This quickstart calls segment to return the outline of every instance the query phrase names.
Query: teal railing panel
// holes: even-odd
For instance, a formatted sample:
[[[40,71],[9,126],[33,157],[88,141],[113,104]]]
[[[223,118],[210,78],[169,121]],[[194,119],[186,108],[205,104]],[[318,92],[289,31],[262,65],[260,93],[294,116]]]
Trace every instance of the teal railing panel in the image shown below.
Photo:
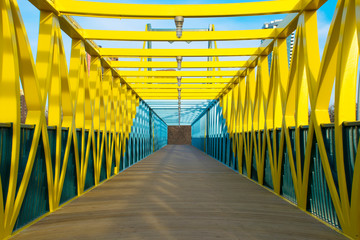
[[[226,127],[221,108],[218,102],[214,102],[205,112],[192,123],[192,144],[199,149],[236,171],[240,168],[240,172],[247,177],[246,157],[245,150],[242,151],[242,156],[233,156],[234,151],[231,147],[236,146],[235,153],[241,152],[237,147],[245,147],[240,144],[231,145],[233,140],[243,138],[242,133],[235,133],[236,137],[230,138]],[[274,189],[273,177],[271,168],[268,141],[273,146],[276,138],[276,158],[273,156],[273,161],[281,161],[280,192],[282,196],[297,205],[297,202],[291,168],[291,161],[289,149],[285,140],[283,146],[280,145],[282,136],[286,140],[284,133],[280,127],[276,129],[270,129],[267,133],[263,130],[245,133],[244,138],[253,139],[260,143],[260,147],[264,148],[263,157],[264,168],[263,175],[263,185],[272,190]],[[323,168],[322,161],[320,156],[315,133],[311,153],[307,200],[306,208],[308,212],[337,228],[341,229],[339,222],[330,194]],[[360,135],[360,122],[343,123],[344,153],[344,162],[349,200],[351,197],[353,175]],[[335,185],[338,190],[338,179],[336,158],[335,151],[335,133],[333,124],[326,124],[321,127],[332,175]],[[300,159],[298,159],[302,172],[304,171],[305,153],[308,140],[308,126],[302,126],[296,131],[299,131]],[[258,168],[256,161],[255,148],[253,148],[250,155],[251,161],[251,179],[258,182]],[[292,154],[295,158],[296,130],[293,126],[287,129],[291,146]],[[296,162],[294,162],[295,171],[298,171]],[[281,156],[277,153],[283,148]],[[239,167],[236,165],[238,161],[242,163]],[[206,131],[206,137],[202,136]]]
[[[4,204],[6,202],[6,198],[8,191],[9,180],[11,164],[11,153],[10,149],[12,149],[12,125],[10,124],[1,124],[0,127],[0,175],[2,186],[3,200]]]
[[[24,226],[28,223],[49,211],[48,200],[48,188],[46,174],[46,170],[44,150],[41,138],[40,140],[34,163],[29,181],[28,187],[26,191],[23,203],[18,217],[15,225],[14,230],[18,229]],[[34,130],[34,126],[26,126],[21,128],[21,134],[20,136],[21,140],[20,149],[19,164],[17,186],[18,191],[26,166],[32,140]]]
[[[233,149],[233,141],[230,137],[228,132],[225,120],[222,114],[222,108],[218,102],[215,102],[212,108],[208,109],[201,115],[197,119],[191,126],[192,136],[192,145],[205,152],[209,155],[231,168],[237,171],[238,169],[237,157],[235,155]]]
[[[121,154],[120,165],[120,172],[154,152],[167,145],[167,125],[142,101],[140,101],[128,141],[124,155]],[[35,220],[49,211],[48,177],[43,143],[41,135],[29,181],[19,215],[16,221],[13,231],[15,231]],[[0,175],[2,191],[2,197],[5,204],[7,197],[11,164],[11,159],[12,139],[13,133],[12,124],[0,124]],[[74,143],[73,137],[71,142],[68,162],[65,171],[65,175],[63,187],[60,198],[60,205],[64,204],[78,195],[77,183],[78,184]],[[21,125],[18,178],[17,183],[17,189],[19,188],[27,163],[33,137],[34,130],[34,126]],[[112,133],[104,133],[94,130],[94,141],[96,145],[99,138],[101,144],[105,136],[109,139],[104,143],[103,150],[101,159],[100,182],[104,181],[107,177],[106,168],[106,149],[110,149],[111,140],[116,136]],[[93,148],[91,143],[86,171],[84,191],[86,191],[95,185],[94,159]],[[55,169],[56,143],[57,128],[53,127],[48,127],[48,133],[52,168]],[[78,143],[79,158],[81,158],[81,152],[86,152],[86,149],[82,149],[82,140],[87,144],[89,136],[89,130],[76,129],[76,135]],[[63,169],[63,160],[65,153],[65,149],[69,134],[69,129],[63,128],[61,131],[61,154],[60,169]],[[115,159],[115,149],[112,154],[111,165],[111,175],[114,175]],[[79,161],[78,165],[80,168],[81,164]]]
[[[90,146],[88,162],[86,174],[85,184],[84,188],[85,192],[87,190],[95,185],[95,180],[94,165],[94,161],[93,148],[92,143]],[[85,133],[85,138],[87,142],[89,135],[89,130],[86,130]]]
[[[67,164],[65,176],[64,183],[60,200],[60,204],[62,204],[77,196],[78,189],[77,188],[77,183],[76,164],[75,155],[74,144],[73,140],[72,140]],[[62,129],[62,150],[61,159],[64,159],[65,148],[67,141],[69,132],[68,129]],[[79,130],[76,131],[78,143],[78,148],[81,149],[81,136],[82,132]],[[60,162],[61,170],[63,167],[63,161]],[[51,136],[56,137],[56,134]]]

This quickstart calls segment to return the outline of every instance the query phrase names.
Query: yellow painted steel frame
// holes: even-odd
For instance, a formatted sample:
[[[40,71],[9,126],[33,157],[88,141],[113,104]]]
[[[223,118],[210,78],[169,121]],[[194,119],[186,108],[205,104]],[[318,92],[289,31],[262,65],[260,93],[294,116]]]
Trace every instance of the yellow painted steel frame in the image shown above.
[[[130,132],[139,98],[125,84],[121,84],[119,79],[113,77],[110,69],[104,68],[103,78],[100,58],[96,56],[91,57],[90,72],[89,76],[84,42],[80,39],[72,39],[71,57],[69,75],[67,66],[58,16],[51,12],[41,11],[40,18],[39,38],[37,59],[35,65],[23,22],[17,4],[15,0],[5,0],[0,2],[1,17],[0,52],[1,75],[0,80],[0,111],[4,113],[0,115],[0,122],[11,122],[13,126],[13,133],[11,155],[11,165],[8,191],[5,204],[3,200],[2,184],[0,180],[0,240],[11,235],[22,205],[34,162],[36,152],[41,138],[44,145],[50,212],[59,208],[61,195],[71,146],[75,149],[75,157],[78,195],[83,194],[91,144],[93,149],[94,163],[95,186],[99,184],[101,164],[101,157],[105,150],[107,179],[110,177],[112,152],[116,151],[116,164],[115,173],[119,172],[120,156],[120,150],[124,155],[126,140]],[[35,125],[34,133],[26,167],[21,182],[17,183],[18,175],[20,139],[20,81],[23,88],[28,109],[26,124]],[[48,125],[56,127],[56,141],[55,160],[51,158],[45,112],[48,107]],[[61,131],[63,127],[69,128],[69,132],[65,146],[61,146]],[[102,139],[98,138],[95,143],[94,131],[102,132]],[[85,143],[85,130],[90,130],[88,139]],[[81,129],[81,138],[77,138],[76,129]],[[65,148],[63,160],[61,152]],[[19,183],[19,190],[16,193],[16,188]],[[54,168],[51,161],[55,162]]]
[[[212,31],[198,32],[194,31],[184,32],[181,38],[177,38],[171,31],[167,32],[147,31],[143,32],[137,31],[124,31],[102,30],[96,30],[84,29],[83,32],[85,38],[95,40],[106,40],[129,41],[210,41],[233,40],[242,40],[269,39],[275,37],[275,32],[279,32],[279,29],[268,29],[246,30],[220,31]]]
[[[318,145],[327,184],[343,233],[353,238],[360,240],[360,151],[356,155],[351,193],[349,198],[344,164],[343,125],[344,121],[355,121],[356,91],[360,38],[360,0],[338,0],[322,59],[319,54],[316,10],[327,0],[287,0],[226,4],[192,5],[149,5],[102,3],[67,0],[53,2],[49,0],[29,0],[41,10],[37,60],[35,64],[16,0],[0,0],[0,7],[0,68],[0,122],[11,122],[13,131],[9,185],[5,203],[0,180],[0,239],[11,236],[25,195],[40,138],[44,146],[49,199],[49,208],[51,212],[59,208],[62,190],[71,146],[75,149],[75,157],[78,195],[83,194],[91,148],[94,162],[95,185],[99,184],[102,165],[102,155],[106,156],[105,166],[107,179],[111,174],[111,157],[115,153],[116,164],[113,172],[118,173],[139,102],[139,97],[132,89],[138,90],[143,99],[177,99],[176,92],[178,88],[186,90],[201,89],[196,95],[194,91],[184,92],[182,99],[219,99],[239,166],[244,164],[251,179],[252,156],[255,155],[259,185],[264,183],[265,145],[269,151],[270,166],[273,179],[274,193],[280,194],[282,165],[285,146],[288,150],[290,166],[298,207],[306,210],[312,146],[315,138]],[[246,16],[279,13],[291,13],[285,19],[279,29],[272,31],[242,31],[233,36],[229,33],[219,37],[219,32],[184,34],[184,38],[178,40],[233,40],[267,38],[259,48],[218,49],[216,45],[214,49],[144,49],[122,49],[96,48],[85,38],[96,39],[100,32],[73,28],[67,15],[144,18],[204,17]],[[148,67],[175,66],[164,62],[148,62],[146,57],[173,57],[177,56],[214,57],[203,66],[211,71],[154,72],[147,71]],[[20,83],[23,88],[28,109],[26,124],[36,125],[25,171],[20,183],[18,179],[20,139]],[[335,143],[338,187],[332,174],[320,124],[329,123],[328,107],[335,82]],[[300,167],[302,159],[300,155],[300,127],[308,124],[308,98],[310,102],[311,112],[303,169]],[[232,67],[235,63],[219,61],[218,56],[250,56],[247,62],[238,62],[239,71],[221,71],[220,67]],[[55,160],[51,157],[45,112],[48,107],[48,125],[56,127],[56,141]],[[145,41],[145,37],[149,36],[157,40],[174,40],[175,35],[144,32],[137,36],[129,34],[128,39]],[[61,28],[72,38],[70,67],[68,71],[62,39]],[[296,28],[296,38],[290,69],[288,67],[286,37]],[[102,56],[142,57],[139,63],[111,63]],[[176,76],[211,77],[199,80],[188,80],[188,84],[176,85]],[[61,146],[61,131],[64,126],[70,130],[65,146]],[[119,32],[106,32],[106,39],[120,40]],[[138,67],[140,71],[118,71],[114,67]],[[291,145],[289,127],[295,127],[295,145]],[[184,63],[184,67],[195,68],[201,67],[197,62]],[[273,56],[269,75],[267,56],[271,51]],[[88,75],[87,52],[91,55],[90,70]],[[154,89],[162,89],[156,97],[150,92]],[[256,138],[254,133],[264,131],[262,138]],[[276,134],[270,134],[281,127],[279,138]],[[81,129],[81,138],[76,134],[77,129]],[[86,129],[90,133],[86,142],[85,134]],[[128,85],[123,77],[129,81],[135,84]],[[102,137],[95,138],[95,132],[99,133]],[[66,149],[62,158],[61,149]],[[232,75],[232,79],[221,78]]]
[[[205,61],[207,62],[201,61],[187,62],[183,61],[181,65],[182,68],[220,68],[218,67],[225,68],[233,68],[246,67],[246,61],[220,61],[215,62]],[[174,62],[146,62],[140,61],[142,62],[130,61],[111,61],[110,63],[112,67],[117,68],[177,68],[177,64],[174,60]]]
[[[196,57],[219,56],[256,56],[261,54],[265,50],[262,48],[232,48],[210,49],[138,49],[116,48],[104,48],[100,49],[101,56],[124,57],[174,57],[178,56],[189,57]]]
[[[350,0],[339,0],[336,9],[330,28],[323,56],[321,62],[319,53],[316,11],[304,11],[298,16],[294,49],[289,70],[287,62],[286,38],[277,38],[274,43],[270,75],[269,74],[267,56],[258,56],[256,66],[247,69],[246,76],[238,78],[230,89],[226,89],[220,97],[220,103],[223,109],[223,113],[233,145],[234,152],[237,156],[239,167],[245,160],[247,172],[247,177],[251,178],[252,151],[254,151],[259,184],[264,185],[265,144],[269,152],[270,166],[273,179],[274,192],[280,196],[282,160],[285,145],[288,153],[292,179],[294,186],[298,207],[306,211],[312,146],[315,138],[319,148],[322,166],[330,193],[343,233],[354,239],[360,239],[360,152],[356,154],[351,193],[349,196],[344,164],[343,125],[344,121],[355,121],[356,93],[360,39],[360,1]],[[338,184],[337,188],[330,166],[328,154],[325,145],[321,125],[330,123],[328,111],[332,88],[335,83],[335,137],[336,165]],[[309,125],[305,155],[304,160],[300,154],[300,126]],[[295,127],[295,146],[291,143],[289,131],[289,127]],[[270,140],[271,131],[281,128],[279,142],[275,133]],[[254,132],[264,131],[262,137],[256,138]],[[309,100],[311,108],[310,122],[308,122]],[[303,160],[304,168],[300,167]],[[240,166],[238,171],[243,172]]]
[[[242,3],[218,4],[179,5],[168,5],[146,4],[127,4],[111,3],[87,2],[72,0],[64,0],[59,5],[59,12],[66,14],[86,16],[128,17],[143,18],[174,18],[175,16],[194,17],[219,17],[242,16],[273,14],[280,14],[293,12],[297,12],[303,9],[304,1],[287,0],[269,1]]]
[[[162,78],[156,77],[136,77],[130,78],[132,77],[129,77],[125,78],[126,82],[131,83],[172,83],[177,84],[177,79],[173,77],[160,77]],[[181,83],[227,83],[231,82],[233,78],[228,77],[224,77],[218,78],[220,77],[205,78],[201,78],[197,77],[199,78],[183,78],[181,79]]]

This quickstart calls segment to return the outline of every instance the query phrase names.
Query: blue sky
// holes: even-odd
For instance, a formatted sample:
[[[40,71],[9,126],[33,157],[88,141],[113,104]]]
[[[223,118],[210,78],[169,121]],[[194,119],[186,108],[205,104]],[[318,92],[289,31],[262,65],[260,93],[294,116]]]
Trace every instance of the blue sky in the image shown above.
[[[269,22],[276,19],[282,19],[286,15],[267,15],[265,16],[237,17],[221,18],[186,18],[184,24],[184,28],[208,28],[210,24],[215,24],[215,30],[233,30],[260,29],[265,22]],[[144,31],[147,23],[151,23],[152,28],[174,28],[174,20],[145,20],[123,19],[90,18],[86,17],[74,17],[77,22],[84,28],[117,30],[140,31]],[[23,19],[27,30],[30,44],[35,58],[37,46],[39,26],[39,11],[26,0],[18,0]],[[336,6],[337,0],[328,0],[318,11],[318,26],[320,53],[321,57],[324,48],[328,31],[334,12]],[[174,0],[170,1],[162,0],[96,0],[100,2],[135,3],[152,4],[201,4],[222,3],[255,2],[259,0],[190,0]],[[176,42],[171,44],[166,42],[153,42],[153,48],[207,48],[208,42],[195,42],[189,43]],[[259,46],[260,41],[225,41],[217,42],[218,48],[231,48],[254,47]],[[124,42],[102,41],[96,41],[97,44],[106,47],[129,48],[143,48],[143,42]],[[71,43],[71,39],[63,33],[63,40],[68,62],[69,65]],[[220,58],[220,60],[245,60],[249,57],[227,57],[225,58]],[[182,121],[189,120],[185,124],[189,124],[198,113],[191,116],[185,114]],[[173,117],[169,117],[169,121],[172,120],[176,124],[177,109],[172,113]],[[187,58],[183,61],[190,61],[196,59]],[[204,58],[198,58],[195,60],[207,60]],[[330,103],[333,104],[333,96]],[[204,70],[202,69],[190,69],[193,70]],[[120,59],[124,61],[130,59]],[[168,61],[174,61],[172,58]]]

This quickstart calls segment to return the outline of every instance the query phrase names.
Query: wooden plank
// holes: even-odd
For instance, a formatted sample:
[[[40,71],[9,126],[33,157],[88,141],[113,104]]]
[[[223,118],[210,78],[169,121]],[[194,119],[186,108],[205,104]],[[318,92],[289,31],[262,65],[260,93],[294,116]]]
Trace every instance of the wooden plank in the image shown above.
[[[190,145],[168,145],[112,179],[87,193],[28,228],[13,237],[13,239],[154,239],[292,239],[327,239],[348,239],[341,235],[267,190],[243,177]]]

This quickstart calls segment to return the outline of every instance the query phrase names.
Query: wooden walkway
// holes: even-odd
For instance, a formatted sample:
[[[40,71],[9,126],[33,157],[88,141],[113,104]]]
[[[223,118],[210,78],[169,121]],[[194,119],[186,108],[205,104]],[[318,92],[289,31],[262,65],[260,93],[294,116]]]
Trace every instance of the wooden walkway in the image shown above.
[[[190,145],[170,145],[148,157],[129,169],[79,198],[16,235],[13,239],[119,239],[205,239],[242,239],[246,240],[265,239],[287,240],[296,239],[346,239],[346,238],[270,192],[245,178]]]

